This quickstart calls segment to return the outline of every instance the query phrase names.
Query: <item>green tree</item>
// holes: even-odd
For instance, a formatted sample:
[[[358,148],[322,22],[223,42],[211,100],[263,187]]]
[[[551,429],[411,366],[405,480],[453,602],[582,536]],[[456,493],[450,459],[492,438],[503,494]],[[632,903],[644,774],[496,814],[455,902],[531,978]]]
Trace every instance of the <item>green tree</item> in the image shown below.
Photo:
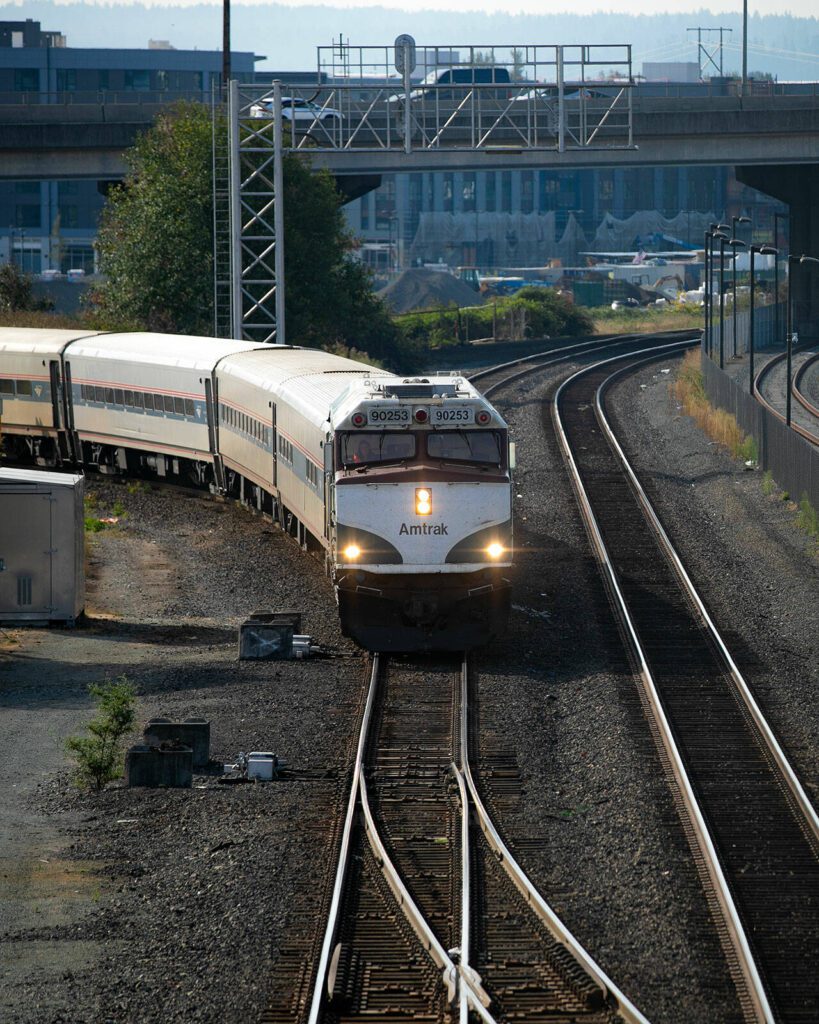
[[[107,280],[92,296],[97,317],[103,327],[118,329],[136,328],[192,334],[212,334],[212,219],[211,120],[206,106],[186,103],[159,115],[153,127],[144,133],[127,155],[129,173],[124,182],[109,193],[98,236],[100,268]]]
[[[17,264],[9,262],[0,266],[0,311],[7,312],[44,310],[52,308],[53,304],[44,299],[35,299],[33,292],[33,281],[30,275],[23,272]]]
[[[120,776],[122,765],[122,739],[132,728],[135,716],[134,702],[135,696],[133,688],[124,675],[117,680],[89,686],[89,691],[94,699],[98,713],[87,725],[89,736],[68,738],[65,748],[74,755],[76,762],[76,776],[80,784],[99,790],[108,782]]]
[[[101,270],[107,279],[93,297],[98,323],[107,328],[143,328],[190,334],[212,334],[212,276],[212,124],[208,108],[187,103],[159,116],[155,125],[141,137],[129,156],[130,172],[123,185],[113,190],[103,215],[98,241]],[[385,306],[374,296],[369,270],[349,257],[355,241],[347,230],[342,211],[343,199],[328,171],[313,173],[304,158],[291,154],[284,159],[285,311],[288,343],[341,351],[355,350],[392,365],[412,367],[412,348],[401,340]],[[225,136],[224,124],[216,133],[219,139]]]

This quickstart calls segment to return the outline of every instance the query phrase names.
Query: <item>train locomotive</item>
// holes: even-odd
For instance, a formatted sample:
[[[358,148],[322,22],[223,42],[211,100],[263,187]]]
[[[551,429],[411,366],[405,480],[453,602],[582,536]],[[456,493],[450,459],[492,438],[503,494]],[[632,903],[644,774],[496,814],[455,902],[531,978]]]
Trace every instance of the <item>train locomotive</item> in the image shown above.
[[[509,612],[512,550],[511,485],[513,454],[504,420],[467,380],[455,374],[406,378],[318,350],[187,336],[1,328],[0,333],[0,427],[7,455],[48,467],[85,467],[111,474],[124,473],[190,481],[238,499],[270,514],[303,545],[322,547],[337,599],[343,632],[371,651],[462,650],[485,643],[503,632]]]

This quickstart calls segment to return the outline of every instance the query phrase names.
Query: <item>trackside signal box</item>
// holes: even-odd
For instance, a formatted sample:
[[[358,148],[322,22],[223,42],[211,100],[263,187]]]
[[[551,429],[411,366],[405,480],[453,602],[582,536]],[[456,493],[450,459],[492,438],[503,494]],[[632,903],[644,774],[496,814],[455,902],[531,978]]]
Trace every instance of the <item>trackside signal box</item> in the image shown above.
[[[82,476],[43,471],[0,468],[0,622],[22,624],[40,624],[57,623],[72,625],[84,609],[85,597],[84,562],[84,480]]]

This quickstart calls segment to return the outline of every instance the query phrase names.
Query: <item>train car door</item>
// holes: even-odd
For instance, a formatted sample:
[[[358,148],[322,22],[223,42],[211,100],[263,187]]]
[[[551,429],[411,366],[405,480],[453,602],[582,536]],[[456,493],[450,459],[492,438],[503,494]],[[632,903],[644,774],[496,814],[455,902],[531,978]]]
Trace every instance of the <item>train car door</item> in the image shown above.
[[[334,498],[335,494],[334,479],[334,452],[333,435],[329,432],[325,437],[323,448],[324,462],[324,501],[325,521],[324,525],[326,538],[330,541],[332,537],[332,528],[334,521]]]
[[[224,471],[219,446],[218,395],[218,384],[214,376],[213,380],[209,377],[204,379],[209,446],[213,461],[215,485],[221,493],[225,491]]]
[[[78,466],[83,464],[83,450],[75,424],[73,398],[73,388],[70,362],[64,359],[63,366],[63,392],[64,400],[63,405],[65,413],[65,427],[69,440],[69,444],[73,451],[74,460]]]

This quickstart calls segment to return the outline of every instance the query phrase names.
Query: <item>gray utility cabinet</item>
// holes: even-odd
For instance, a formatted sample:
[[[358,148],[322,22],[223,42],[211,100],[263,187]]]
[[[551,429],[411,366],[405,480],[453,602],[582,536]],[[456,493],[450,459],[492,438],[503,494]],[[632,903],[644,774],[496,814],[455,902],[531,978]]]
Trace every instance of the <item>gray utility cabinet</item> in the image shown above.
[[[84,480],[83,476],[5,468],[0,470],[0,621],[10,623],[74,622],[83,610],[85,598],[84,575]]]

